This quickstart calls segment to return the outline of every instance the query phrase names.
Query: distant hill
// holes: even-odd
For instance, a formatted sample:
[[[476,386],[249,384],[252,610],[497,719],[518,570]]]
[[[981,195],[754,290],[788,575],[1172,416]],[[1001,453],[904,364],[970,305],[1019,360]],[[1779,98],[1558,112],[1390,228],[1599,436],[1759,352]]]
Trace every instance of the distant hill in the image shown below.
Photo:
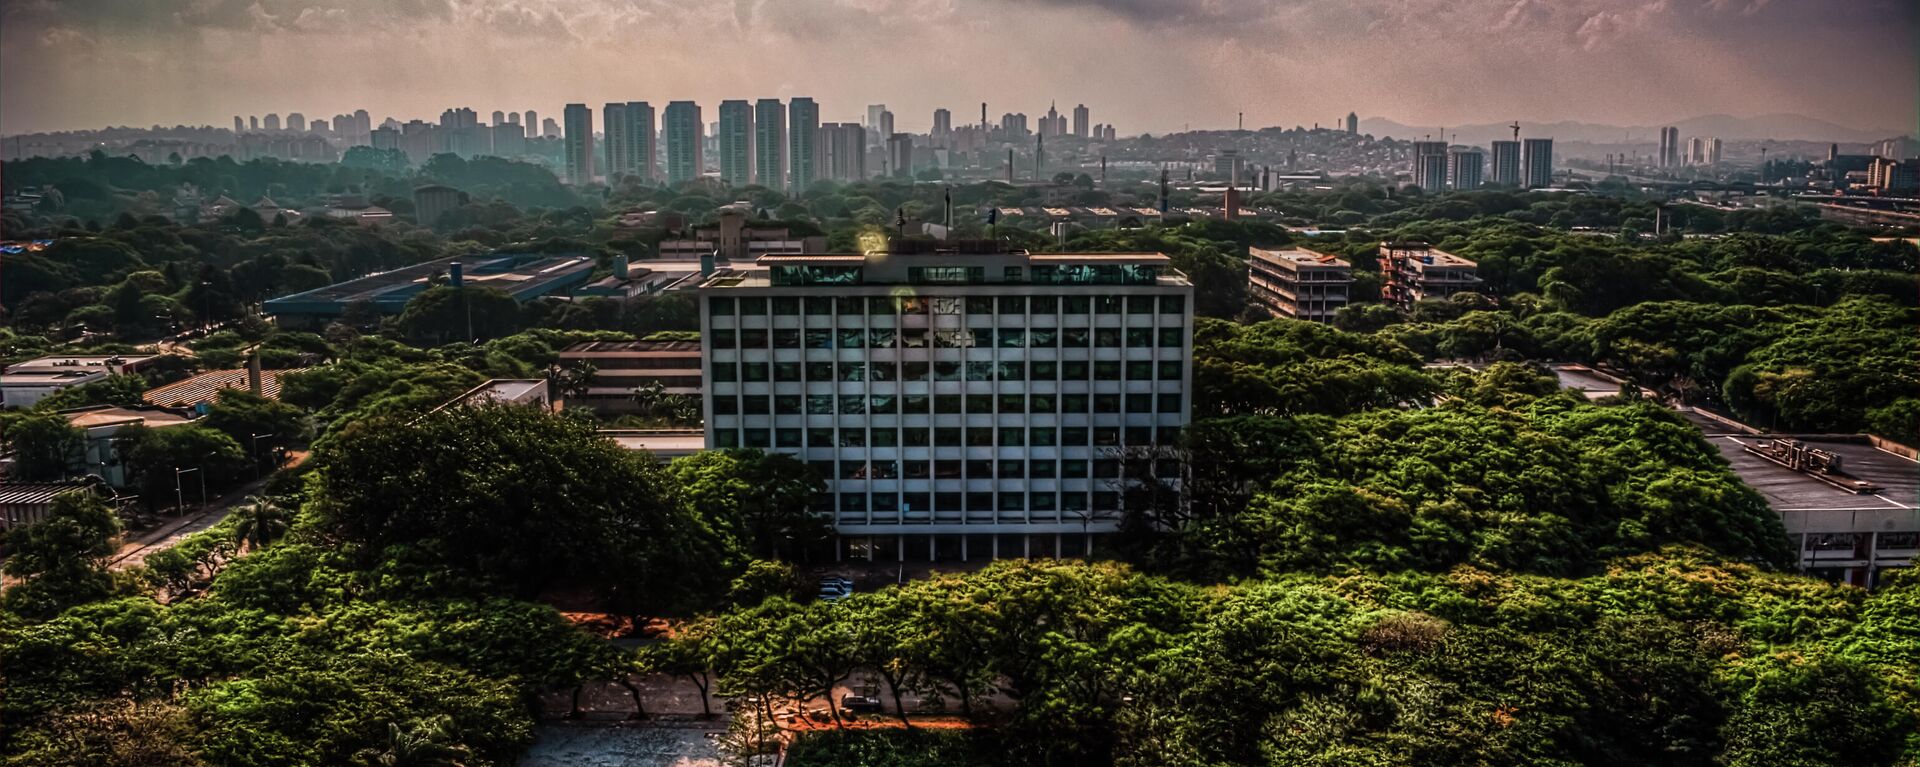
[[[1898,130],[1862,130],[1799,114],[1773,114],[1742,118],[1717,114],[1690,118],[1666,124],[1678,128],[1683,139],[1694,136],[1713,136],[1728,140],[1752,139],[1798,140],[1824,142],[1867,143],[1902,135]],[[1659,126],[1622,126],[1570,121],[1540,123],[1521,120],[1523,137],[1551,137],[1565,141],[1581,141],[1602,144],[1657,142]],[[1360,122],[1361,132],[1401,139],[1419,138],[1444,128],[1453,142],[1483,145],[1493,140],[1511,138],[1512,132],[1506,123],[1478,124],[1455,126],[1411,126],[1382,118],[1367,118]]]

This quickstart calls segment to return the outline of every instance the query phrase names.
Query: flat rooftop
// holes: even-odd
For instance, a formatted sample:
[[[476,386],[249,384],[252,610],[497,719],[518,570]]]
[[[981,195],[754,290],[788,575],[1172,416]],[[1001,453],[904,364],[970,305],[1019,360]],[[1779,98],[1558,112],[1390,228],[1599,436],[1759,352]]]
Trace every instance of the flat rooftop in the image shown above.
[[[1279,250],[1256,248],[1249,248],[1250,255],[1259,259],[1275,262],[1287,262],[1302,266],[1311,266],[1338,268],[1350,268],[1350,263],[1344,259],[1310,250],[1298,248]]]
[[[1391,251],[1409,254],[1420,253],[1419,261],[1425,266],[1476,266],[1475,262],[1438,249],[1424,243],[1396,243],[1382,242],[1380,248],[1383,253]]]
[[[60,411],[72,427],[84,429],[107,426],[139,424],[154,428],[183,424],[193,420],[191,416],[171,410],[158,408],[133,408],[110,406],[98,406],[88,408]]]
[[[631,450],[645,450],[660,456],[674,456],[691,454],[705,449],[705,437],[703,429],[683,430],[604,430],[600,433],[623,448]]]
[[[102,354],[98,355],[49,355],[16,363],[5,368],[7,374],[50,372],[92,368],[96,370],[141,365],[155,359],[160,355],[140,354]]]
[[[1719,435],[1706,437],[1729,462],[1741,479],[1761,493],[1775,511],[1841,514],[1859,511],[1920,510],[1920,463],[1876,448],[1864,442],[1778,435],[1782,438],[1798,439],[1810,446],[1840,455],[1847,474],[1882,487],[1878,494],[1856,494],[1837,488],[1804,473],[1787,468],[1743,449],[1743,445],[1759,446],[1776,437],[1772,435]]]

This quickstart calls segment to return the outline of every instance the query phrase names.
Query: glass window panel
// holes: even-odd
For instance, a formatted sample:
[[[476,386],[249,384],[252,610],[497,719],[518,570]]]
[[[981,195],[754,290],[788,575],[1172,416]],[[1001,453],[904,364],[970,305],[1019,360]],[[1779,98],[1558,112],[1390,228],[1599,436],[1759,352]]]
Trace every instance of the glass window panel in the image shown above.
[[[765,348],[768,344],[770,333],[764,329],[745,329],[740,331],[740,345],[744,348]]]
[[[709,308],[710,316],[717,316],[730,315],[734,312],[735,306],[734,298],[729,297],[714,297],[709,300]]]
[[[865,364],[860,362],[848,362],[839,364],[840,374],[839,379],[843,382],[860,382],[865,380]]]
[[[839,399],[839,413],[843,415],[856,415],[865,413],[866,398],[860,395],[842,395]]]
[[[807,400],[807,413],[811,415],[832,415],[835,411],[835,398],[831,395],[808,395]]]
[[[717,382],[733,382],[737,381],[738,377],[737,367],[735,363],[721,363],[717,362],[712,364],[712,373],[713,379]]]
[[[775,362],[773,366],[774,380],[784,382],[797,382],[802,380],[802,364],[797,362]]]
[[[740,299],[739,304],[742,315],[765,315],[767,312],[767,300],[763,297],[748,297]]]

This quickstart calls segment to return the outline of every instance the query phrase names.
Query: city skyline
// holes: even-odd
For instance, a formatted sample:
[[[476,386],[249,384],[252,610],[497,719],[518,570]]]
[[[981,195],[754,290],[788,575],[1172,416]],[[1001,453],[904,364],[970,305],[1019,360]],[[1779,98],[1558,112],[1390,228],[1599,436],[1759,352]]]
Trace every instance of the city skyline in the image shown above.
[[[926,5],[910,0],[884,1],[881,13],[844,4],[691,3],[677,9],[478,2],[470,5],[270,2],[243,6],[166,3],[83,9],[52,3],[6,5],[0,22],[0,133],[159,124],[226,125],[234,114],[299,111],[311,116],[364,108],[379,114],[431,116],[418,105],[460,103],[557,113],[561,101],[596,104],[640,98],[717,104],[729,98],[817,98],[825,120],[854,118],[864,104],[886,103],[907,131],[925,133],[935,108],[1038,114],[1045,103],[1088,104],[1096,121],[1123,126],[1128,134],[1231,127],[1242,111],[1249,125],[1332,125],[1349,110],[1412,123],[1607,121],[1649,126],[1705,114],[1802,113],[1863,131],[1910,131],[1916,71],[1913,7],[1895,2],[1824,4],[1781,2],[1620,3],[1489,0],[1448,6],[1311,3],[1284,9],[1232,2],[1195,6],[1055,0],[1032,7],[991,0]],[[1442,57],[1389,57],[1367,42],[1450,31],[1486,42]],[[282,67],[257,67],[262,57],[282,62],[304,58],[327,62],[328,78],[286,78]],[[858,47],[834,44],[831,34],[857,22],[888,33]],[[643,68],[616,64],[631,48],[604,43],[634,36],[656,55]],[[714,60],[705,53],[716,44],[752,44],[765,56]],[[1323,39],[1311,57],[1285,43],[1310,34]],[[1758,50],[1805,50],[1805,56],[1752,56]],[[1819,50],[1874,51],[1861,57],[1815,55]]]

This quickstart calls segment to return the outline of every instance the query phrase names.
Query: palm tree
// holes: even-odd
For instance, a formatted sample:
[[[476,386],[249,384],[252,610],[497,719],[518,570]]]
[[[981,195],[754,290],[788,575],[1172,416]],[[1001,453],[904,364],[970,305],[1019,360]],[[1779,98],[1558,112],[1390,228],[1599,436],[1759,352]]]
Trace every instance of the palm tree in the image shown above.
[[[654,416],[665,402],[667,397],[663,383],[657,379],[644,385],[635,387],[630,392],[630,398],[639,413],[644,416]]]
[[[387,747],[381,750],[365,749],[356,754],[355,762],[370,767],[461,767],[470,753],[468,748],[453,742],[452,723],[450,717],[441,715],[422,722],[410,729],[403,729],[398,722],[389,722]]]
[[[288,510],[270,501],[252,495],[232,513],[235,520],[234,539],[255,549],[264,548],[284,535],[291,528],[292,514]]]

